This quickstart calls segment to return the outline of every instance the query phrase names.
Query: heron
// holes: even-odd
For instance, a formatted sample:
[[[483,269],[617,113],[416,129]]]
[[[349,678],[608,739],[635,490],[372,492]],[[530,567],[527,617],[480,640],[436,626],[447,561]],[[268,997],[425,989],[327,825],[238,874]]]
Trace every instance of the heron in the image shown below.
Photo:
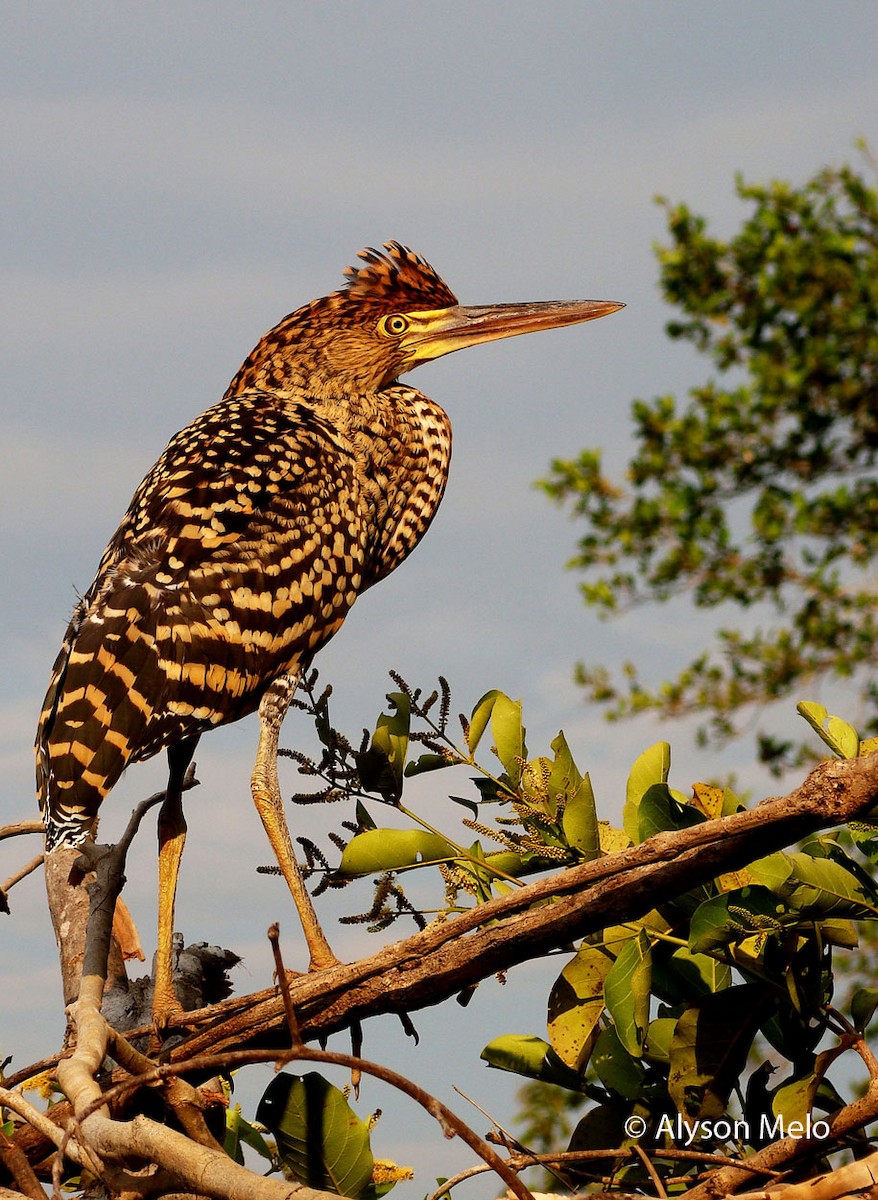
[[[290,838],[276,771],[279,730],[299,680],[320,648],[339,630],[358,596],[391,573],[421,541],[438,508],[448,479],[452,426],[443,408],[399,378],[424,363],[480,343],[594,320],[624,307],[617,302],[578,300],[464,306],[424,258],[396,241],[362,251],[341,288],[290,313],[262,338],[240,367],[223,398],[176,434],[137,490],[67,628],[42,708],[36,740],[37,790],[45,824],[47,853],[92,837],[100,807],[126,767],[166,750],[170,774],[158,821],[159,897],[154,1016],[166,1023],[180,1017],[171,968],[175,890],[186,833],[182,804],[183,779],[204,732],[258,711],[259,738],[251,781],[252,796],[299,914],[313,971],[338,963],[316,917]]]

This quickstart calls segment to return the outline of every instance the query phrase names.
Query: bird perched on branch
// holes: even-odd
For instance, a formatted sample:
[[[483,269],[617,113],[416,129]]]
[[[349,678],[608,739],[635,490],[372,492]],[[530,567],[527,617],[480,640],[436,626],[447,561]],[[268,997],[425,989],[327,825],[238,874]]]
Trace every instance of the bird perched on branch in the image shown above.
[[[174,890],[185,833],[181,799],[184,776],[202,732],[259,710],[260,736],[251,784],[253,797],[301,918],[314,970],[336,963],[314,913],[294,855],[278,786],[276,763],[278,732],[299,678],[321,646],[337,632],[358,596],[396,568],[423,537],[440,503],[448,475],[452,433],[446,412],[420,392],[397,380],[414,367],[461,348],[492,340],[594,319],[623,307],[615,302],[571,301],[464,307],[426,261],[396,241],[361,253],[362,265],[347,269],[346,286],[293,312],[266,334],[244,362],[222,400],[178,433],[141,483],[69,625],[44,703],[36,741],[38,794],[45,821],[47,849],[79,844],[91,834],[100,805],[127,766],[167,749],[171,774],[159,821],[159,930],[156,987],[156,1013],[177,1015],[170,970]]]

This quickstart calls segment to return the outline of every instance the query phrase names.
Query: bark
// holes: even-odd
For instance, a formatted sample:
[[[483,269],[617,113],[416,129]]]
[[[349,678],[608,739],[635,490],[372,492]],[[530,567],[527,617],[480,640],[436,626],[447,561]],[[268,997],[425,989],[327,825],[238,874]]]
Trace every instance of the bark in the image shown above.
[[[850,820],[878,802],[878,755],[821,764],[789,796],[767,799],[754,809],[677,832],[662,833],[631,849],[558,872],[385,948],[366,959],[311,975],[290,977],[287,990],[302,1038],[315,1039],[387,1011],[403,1014],[441,1002],[490,976],[616,923],[638,918],[661,902],[823,828]],[[323,1194],[277,1180],[263,1179],[231,1162],[221,1151],[139,1116],[125,1122],[110,1114],[96,1078],[107,1053],[107,1027],[99,1011],[104,982],[100,974],[86,974],[73,1012],[79,1040],[71,1057],[58,1064],[58,1078],[79,1121],[77,1157],[94,1155],[96,1169],[117,1191],[150,1191],[158,1186],[230,1200],[283,1200],[294,1195],[315,1200]],[[182,1063],[194,1056],[290,1046],[285,997],[274,988],[187,1015],[196,1030],[170,1053],[172,1062]],[[875,1076],[868,1094],[839,1114],[839,1136],[876,1116]],[[715,1172],[695,1194],[706,1197],[729,1194],[733,1187],[752,1186],[753,1170],[726,1176]],[[777,1142],[747,1162],[772,1168],[800,1151]],[[160,1176],[150,1180],[136,1173],[149,1163],[162,1163]],[[59,874],[49,883],[50,893],[63,898],[66,878]],[[77,918],[61,903],[56,929]],[[40,1146],[15,1137],[33,1163]],[[113,1078],[120,1082],[129,1076],[120,1069]],[[725,1190],[714,1190],[714,1178]]]
[[[556,873],[385,948],[370,957],[316,974],[291,978],[290,994],[303,1038],[322,1037],[372,1016],[390,1012],[405,1014],[443,1001],[484,979],[606,927],[640,917],[660,903],[697,885],[788,845],[821,828],[846,822],[878,802],[878,752],[862,758],[821,763],[789,796],[768,799],[750,810],[677,832],[659,834],[631,849]],[[283,998],[273,988],[210,1008],[211,1028],[194,1034],[172,1057],[238,1048],[288,1046]]]

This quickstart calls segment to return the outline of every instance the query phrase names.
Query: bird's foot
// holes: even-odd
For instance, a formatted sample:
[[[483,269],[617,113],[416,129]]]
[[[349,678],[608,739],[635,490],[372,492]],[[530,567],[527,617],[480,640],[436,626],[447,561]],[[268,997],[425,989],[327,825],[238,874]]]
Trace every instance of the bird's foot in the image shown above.
[[[152,1012],[153,1031],[150,1040],[150,1050],[154,1053],[160,1053],[168,1038],[187,1024],[187,1014],[172,990],[157,987],[153,997]]]
[[[327,945],[325,948],[313,949],[308,969],[308,973],[319,973],[340,966],[345,965],[334,954]]]

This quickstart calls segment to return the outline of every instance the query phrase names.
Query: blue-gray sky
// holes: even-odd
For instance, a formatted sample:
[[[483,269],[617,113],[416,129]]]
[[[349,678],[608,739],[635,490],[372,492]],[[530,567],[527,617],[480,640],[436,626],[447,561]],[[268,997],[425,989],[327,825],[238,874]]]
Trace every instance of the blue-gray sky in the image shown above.
[[[10,3],[0,7],[0,155],[3,182],[2,409],[2,821],[29,816],[33,802],[31,746],[36,714],[67,617],[137,484],[175,431],[217,399],[255,340],[287,311],[335,287],[359,248],[395,237],[426,255],[464,302],[575,297],[622,299],[629,308],[596,324],[476,349],[420,370],[412,380],[449,409],[456,435],[448,497],[427,539],[401,571],[363,599],[319,665],[336,687],[338,717],[352,732],[375,721],[393,666],[417,685],[445,672],[463,709],[494,685],[524,699],[533,752],[563,726],[595,785],[603,815],[614,815],[630,759],[663,732],[650,724],[609,729],[582,704],[570,680],[574,660],[650,659],[657,671],[683,661],[707,625],[659,611],[603,626],[583,609],[565,564],[576,530],[531,487],[553,456],[599,446],[618,468],[629,450],[629,401],[697,384],[707,371],[689,350],[666,341],[651,243],[663,233],[654,194],[684,199],[728,233],[741,213],[732,178],[804,180],[824,164],[854,158],[853,139],[876,136],[878,12],[871,0],[841,4],[788,0],[768,4],[637,0],[622,3],[227,3]],[[188,937],[230,944],[247,956],[237,987],[264,986],[271,973],[264,928],[279,915],[293,944],[296,927],[282,886],[252,873],[269,855],[247,793],[256,729],[252,720],[204,739],[198,758],[203,787],[188,802],[190,834],[177,922]],[[542,1031],[544,995],[558,960],[483,986],[468,1009],[421,1017],[424,1045],[413,1052],[389,1021],[368,1031],[367,1052],[399,1065],[451,1100],[457,1082],[505,1121],[512,1110],[505,1081],[478,1068],[478,1049],[493,1033]],[[62,1030],[53,953],[38,877],[13,891],[13,916],[2,921],[0,1049],[20,1066],[50,1049]],[[364,1101],[401,1115],[375,1136],[379,1150],[421,1167],[417,1195],[468,1157],[375,1090]],[[146,938],[153,936],[154,852],[148,830],[133,853],[128,894]],[[103,835],[118,833],[132,802],[162,782],[161,763],[131,771],[108,806]],[[699,755],[681,733],[674,766],[679,787],[736,762]],[[342,955],[362,953],[367,935],[349,930],[335,936]],[[10,873],[24,850],[5,842],[0,878]],[[432,817],[443,816],[436,779],[424,783]],[[314,832],[341,819],[337,810],[307,815]],[[304,736],[300,721],[290,720],[286,741]]]

